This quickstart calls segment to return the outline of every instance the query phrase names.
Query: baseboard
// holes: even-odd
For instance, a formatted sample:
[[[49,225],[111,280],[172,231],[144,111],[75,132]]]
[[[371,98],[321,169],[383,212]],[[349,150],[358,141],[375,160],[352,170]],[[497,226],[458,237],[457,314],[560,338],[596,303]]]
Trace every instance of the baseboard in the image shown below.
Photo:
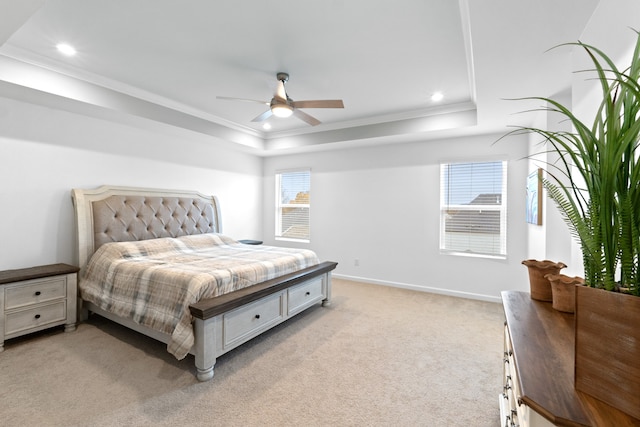
[[[340,279],[386,286],[408,289],[423,292],[427,292],[469,299],[479,300],[498,303],[501,303],[501,298],[487,295],[459,291],[455,291],[448,289],[415,285],[397,282],[379,280],[354,276],[332,273],[332,277]]]

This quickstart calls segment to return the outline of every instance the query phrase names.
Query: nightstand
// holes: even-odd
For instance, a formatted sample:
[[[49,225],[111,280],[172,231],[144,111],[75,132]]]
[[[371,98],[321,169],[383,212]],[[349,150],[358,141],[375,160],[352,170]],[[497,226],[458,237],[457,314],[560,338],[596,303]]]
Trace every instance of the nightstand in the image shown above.
[[[0,352],[4,350],[4,340],[60,325],[65,325],[65,332],[75,331],[77,319],[77,277],[78,267],[65,264],[53,264],[36,267],[12,270],[0,271]]]

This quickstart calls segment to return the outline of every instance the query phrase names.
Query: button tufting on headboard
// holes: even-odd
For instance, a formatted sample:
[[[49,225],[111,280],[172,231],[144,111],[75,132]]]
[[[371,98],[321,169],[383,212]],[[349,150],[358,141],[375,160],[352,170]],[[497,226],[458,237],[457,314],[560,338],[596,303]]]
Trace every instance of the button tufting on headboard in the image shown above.
[[[184,235],[200,234],[218,231],[216,218],[212,205],[199,200],[187,198],[170,197],[119,196],[115,195],[102,200],[92,202],[94,227],[95,232],[94,239],[95,249],[107,242],[141,240],[163,237],[176,237]]]
[[[77,226],[78,262],[82,273],[88,261],[98,247],[107,242],[140,240],[161,237],[167,237],[214,232],[222,233],[221,212],[217,197],[192,191],[112,186],[106,185],[92,189],[72,189],[72,198],[74,206]],[[186,218],[187,212],[191,212],[191,218]]]

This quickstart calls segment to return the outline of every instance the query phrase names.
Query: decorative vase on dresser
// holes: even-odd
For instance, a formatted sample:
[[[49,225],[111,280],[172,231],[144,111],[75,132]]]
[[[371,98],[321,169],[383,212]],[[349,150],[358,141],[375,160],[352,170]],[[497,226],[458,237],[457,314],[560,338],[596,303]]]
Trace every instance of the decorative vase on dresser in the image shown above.
[[[574,313],[575,309],[575,287],[578,285],[584,285],[584,279],[576,276],[574,277],[567,276],[563,274],[548,274],[544,277],[548,279],[551,285],[552,293],[552,307],[557,310],[569,313]]]
[[[564,263],[547,260],[540,261],[532,259],[522,260],[522,264],[528,268],[531,298],[542,301],[552,301],[552,293],[550,281],[545,276],[549,274],[559,274],[560,270],[567,267]]]

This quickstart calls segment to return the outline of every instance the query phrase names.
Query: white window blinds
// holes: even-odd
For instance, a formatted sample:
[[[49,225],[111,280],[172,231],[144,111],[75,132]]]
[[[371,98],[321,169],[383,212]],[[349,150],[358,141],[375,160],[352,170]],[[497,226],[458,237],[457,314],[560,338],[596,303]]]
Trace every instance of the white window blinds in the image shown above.
[[[276,173],[276,218],[275,233],[276,239],[287,240],[296,240],[309,241],[310,237],[310,170],[306,169],[302,170],[288,171]]]
[[[440,231],[440,252],[459,253],[501,257],[506,257],[506,193],[507,161],[460,163],[441,164]]]

